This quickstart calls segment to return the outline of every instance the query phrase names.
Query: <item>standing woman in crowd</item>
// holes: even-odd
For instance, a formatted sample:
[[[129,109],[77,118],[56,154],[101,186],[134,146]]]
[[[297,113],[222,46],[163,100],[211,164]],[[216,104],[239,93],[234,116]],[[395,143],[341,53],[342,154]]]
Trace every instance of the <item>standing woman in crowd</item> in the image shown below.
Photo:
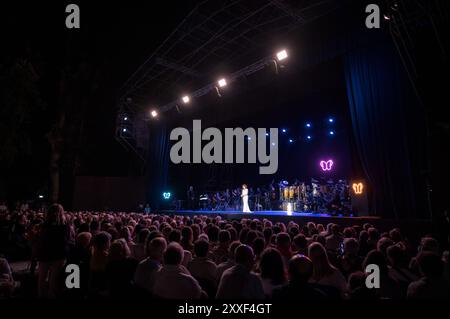
[[[66,224],[64,214],[64,210],[62,206],[58,204],[53,204],[49,208],[39,234],[38,245],[38,265],[39,269],[38,282],[38,289],[39,297],[56,298],[59,292],[61,275],[63,273],[63,269],[68,253],[69,230]]]

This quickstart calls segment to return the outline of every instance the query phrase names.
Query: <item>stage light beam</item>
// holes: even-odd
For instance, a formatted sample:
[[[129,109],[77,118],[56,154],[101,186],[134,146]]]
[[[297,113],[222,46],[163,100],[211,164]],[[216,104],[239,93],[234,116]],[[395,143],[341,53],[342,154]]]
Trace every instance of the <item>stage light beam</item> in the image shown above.
[[[288,56],[287,51],[285,50],[281,50],[283,51],[279,51],[276,55],[276,56],[279,62],[280,61],[285,60]]]

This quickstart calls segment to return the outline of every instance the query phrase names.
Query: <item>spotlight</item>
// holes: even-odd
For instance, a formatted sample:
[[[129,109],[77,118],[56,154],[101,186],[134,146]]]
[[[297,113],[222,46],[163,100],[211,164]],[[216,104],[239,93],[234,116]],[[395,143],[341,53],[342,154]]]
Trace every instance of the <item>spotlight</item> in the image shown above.
[[[293,143],[293,139],[289,139],[289,143]]]
[[[277,145],[273,142],[270,144],[273,146]]]
[[[226,80],[223,78],[219,80],[218,83],[219,87],[225,87],[227,84]]]
[[[307,128],[311,128],[312,124],[311,126],[311,123],[307,122],[309,123],[305,123],[307,124],[305,125]]]
[[[158,116],[158,112],[156,110],[152,110],[151,112],[151,116],[154,118],[156,118]]]
[[[182,101],[186,104],[190,102],[190,100],[189,96],[185,95],[187,96],[183,96],[182,99]]]
[[[42,195],[38,195],[38,196],[39,199],[43,199],[45,197]]]
[[[329,134],[331,136],[332,136],[336,133],[334,131],[330,131]]]
[[[279,62],[280,61],[281,61],[287,58],[288,56],[287,51],[285,50],[281,50],[283,51],[279,51],[276,55],[276,56]]]
[[[126,128],[122,128],[124,129],[121,131],[126,132],[127,132],[127,129]]]
[[[129,120],[127,119],[129,118],[125,116],[123,119],[125,121]]]
[[[251,139],[250,135],[249,137],[248,135],[247,140],[250,141]]]
[[[333,123],[334,121],[334,119],[333,118],[329,118],[328,121],[329,123]]]
[[[307,137],[306,135],[307,140],[311,140],[312,138],[311,134],[310,136],[309,134]]]
[[[383,16],[384,20],[388,21],[391,20],[391,17],[385,14],[383,14]]]
[[[265,136],[269,136],[269,133],[265,133]]]
[[[282,131],[282,133],[286,133],[287,131],[287,129],[283,128]]]

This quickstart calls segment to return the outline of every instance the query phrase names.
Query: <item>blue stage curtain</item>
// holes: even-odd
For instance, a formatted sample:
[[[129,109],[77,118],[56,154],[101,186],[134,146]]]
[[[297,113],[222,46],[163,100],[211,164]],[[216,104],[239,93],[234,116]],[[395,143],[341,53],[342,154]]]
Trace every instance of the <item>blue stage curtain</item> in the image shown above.
[[[344,57],[345,77],[354,138],[362,169],[372,191],[371,214],[398,219],[406,219],[418,217],[423,217],[423,211],[418,211],[423,205],[418,204],[418,200],[422,198],[423,194],[417,195],[417,183],[421,183],[417,171],[420,164],[415,158],[421,156],[418,152],[421,148],[420,142],[414,140],[415,133],[411,133],[415,124],[424,121],[418,117],[418,103],[405,72],[398,54],[389,37],[381,41],[376,41],[377,46],[368,45],[354,49],[346,53]],[[424,128],[419,124],[416,129]]]
[[[170,141],[166,123],[161,121],[156,125],[150,126],[149,150],[147,163],[146,174],[148,188],[146,194],[147,199],[152,209],[159,209],[162,198],[162,194],[166,189],[167,185],[168,169],[170,159],[169,158],[169,151]]]

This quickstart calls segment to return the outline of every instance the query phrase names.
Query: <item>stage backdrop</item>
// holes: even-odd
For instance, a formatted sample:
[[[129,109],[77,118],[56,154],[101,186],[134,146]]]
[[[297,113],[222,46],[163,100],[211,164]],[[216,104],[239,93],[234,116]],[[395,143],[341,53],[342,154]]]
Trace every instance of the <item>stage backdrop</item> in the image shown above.
[[[139,204],[145,203],[145,179],[142,177],[108,177],[86,176],[76,176],[73,206],[74,210],[116,210],[137,211]]]

